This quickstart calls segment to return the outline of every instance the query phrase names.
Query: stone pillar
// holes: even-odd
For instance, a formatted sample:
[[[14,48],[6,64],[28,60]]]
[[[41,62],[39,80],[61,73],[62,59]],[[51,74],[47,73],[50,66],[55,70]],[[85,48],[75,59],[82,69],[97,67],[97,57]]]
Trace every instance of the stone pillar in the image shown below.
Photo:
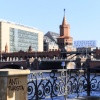
[[[0,100],[27,100],[27,75],[31,72],[28,70],[23,70],[9,69],[0,69]]]

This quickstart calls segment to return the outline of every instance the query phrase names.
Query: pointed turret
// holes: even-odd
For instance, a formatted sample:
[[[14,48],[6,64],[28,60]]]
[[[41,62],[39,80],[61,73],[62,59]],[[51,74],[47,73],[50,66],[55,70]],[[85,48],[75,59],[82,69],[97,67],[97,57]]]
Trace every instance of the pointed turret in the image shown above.
[[[65,15],[65,8],[64,11],[64,15],[62,23],[62,25],[60,25],[60,36],[65,36],[69,37],[70,35],[70,25],[67,23]]]
[[[33,47],[29,46],[28,52],[32,52],[32,48]]]
[[[64,11],[64,15],[62,23],[62,25],[67,25],[68,24],[66,20],[65,13],[65,8]]]
[[[63,18],[62,25],[67,25],[66,17],[64,16]]]
[[[72,46],[73,40],[73,39],[70,35],[70,25],[67,23],[65,15],[65,8],[64,11],[64,15],[62,23],[62,25],[60,25],[60,35],[57,39],[57,43],[58,43],[60,49],[63,50],[64,50],[67,45],[67,51],[71,51],[70,47]]]
[[[9,52],[8,51],[8,47],[6,42],[5,49],[5,53]]]

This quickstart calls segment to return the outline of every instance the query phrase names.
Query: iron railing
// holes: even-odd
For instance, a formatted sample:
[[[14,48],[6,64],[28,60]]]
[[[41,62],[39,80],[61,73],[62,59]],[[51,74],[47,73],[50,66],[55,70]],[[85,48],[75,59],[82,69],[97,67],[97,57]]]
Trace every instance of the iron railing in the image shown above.
[[[73,69],[65,70],[67,69],[55,70],[45,70],[31,71],[30,75],[28,77],[28,100],[45,100],[47,98],[51,98],[53,100],[55,97],[62,96],[66,99],[67,98],[73,98],[83,96],[88,96],[93,95],[100,96],[99,91],[100,93],[100,70],[98,69],[92,69],[86,68],[88,69],[81,69],[83,70],[77,69]]]

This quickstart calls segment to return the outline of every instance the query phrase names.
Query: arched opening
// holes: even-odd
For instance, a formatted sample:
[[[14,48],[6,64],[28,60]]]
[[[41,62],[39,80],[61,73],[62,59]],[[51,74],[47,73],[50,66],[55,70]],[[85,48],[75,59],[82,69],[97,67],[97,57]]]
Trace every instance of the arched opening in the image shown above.
[[[69,69],[76,69],[76,65],[75,62],[69,62],[68,64],[67,62],[66,68]]]
[[[10,64],[8,65],[6,65],[1,68],[2,69],[8,69],[6,68],[11,69],[20,69],[22,67],[20,65]]]
[[[96,66],[93,68],[97,68],[100,69],[100,65]]]

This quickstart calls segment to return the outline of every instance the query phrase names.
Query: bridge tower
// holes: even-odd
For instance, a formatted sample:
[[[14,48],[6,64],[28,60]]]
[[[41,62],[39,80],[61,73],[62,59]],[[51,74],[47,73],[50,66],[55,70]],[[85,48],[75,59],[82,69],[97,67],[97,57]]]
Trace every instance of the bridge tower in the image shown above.
[[[64,11],[64,15],[62,23],[62,25],[60,25],[60,35],[57,39],[57,42],[60,50],[72,51],[72,47],[73,39],[70,35],[70,25],[67,23],[65,15],[65,8]]]

